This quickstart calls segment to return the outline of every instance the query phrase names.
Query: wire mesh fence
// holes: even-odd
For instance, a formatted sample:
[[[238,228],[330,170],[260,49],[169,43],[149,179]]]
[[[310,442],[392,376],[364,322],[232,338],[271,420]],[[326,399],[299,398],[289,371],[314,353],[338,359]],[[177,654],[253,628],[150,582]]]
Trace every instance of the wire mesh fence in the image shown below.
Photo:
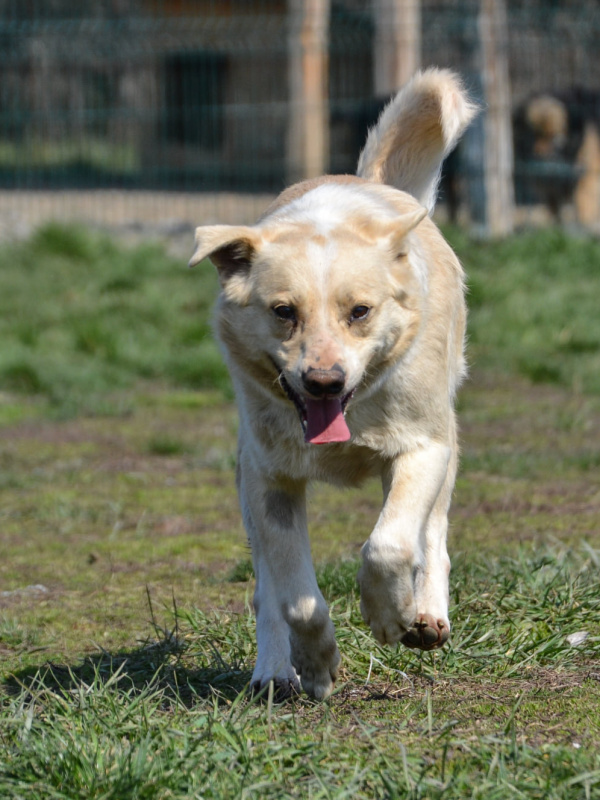
[[[485,60],[505,60],[507,68],[504,118],[511,127],[510,179],[518,206],[544,205],[553,219],[570,211],[592,227],[599,222],[600,123],[600,8],[595,0],[506,0],[506,24],[504,34],[481,26],[486,0],[253,0],[0,0],[0,191],[31,200],[42,191],[122,190],[132,198],[140,191],[202,194],[205,212],[209,198],[222,193],[244,194],[273,193],[318,167],[331,172],[353,172],[367,130],[402,74],[417,66],[447,66],[459,71],[487,111],[493,108]],[[451,215],[476,217],[485,200],[480,178],[490,166],[485,112],[479,125],[447,166],[442,193]],[[486,35],[497,39],[486,57]],[[305,87],[310,80],[317,84],[312,94]],[[169,215],[169,195],[161,199]]]

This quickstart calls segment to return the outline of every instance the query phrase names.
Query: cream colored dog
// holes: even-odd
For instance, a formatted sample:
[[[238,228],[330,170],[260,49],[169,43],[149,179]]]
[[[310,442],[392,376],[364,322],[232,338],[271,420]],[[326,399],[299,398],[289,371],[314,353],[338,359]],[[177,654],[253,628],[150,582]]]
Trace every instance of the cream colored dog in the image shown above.
[[[465,319],[462,269],[428,214],[434,206],[441,163],[475,113],[455,74],[432,69],[416,75],[393,99],[369,135],[355,176],[328,176],[295,185],[282,194],[254,226],[209,226],[197,228],[192,266],[208,256],[217,267],[222,288],[218,304],[217,328],[235,387],[240,412],[238,491],[255,567],[258,657],[252,680],[255,689],[274,681],[279,696],[303,689],[317,699],[331,693],[340,663],[333,624],[315,578],[307,531],[305,496],[307,481],[317,479],[352,487],[373,474],[382,479],[384,504],[376,526],[364,546],[359,577],[362,613],[378,642],[428,649],[441,646],[449,637],[448,596],[447,514],[455,479],[457,448],[453,398],[464,371],[463,346]]]

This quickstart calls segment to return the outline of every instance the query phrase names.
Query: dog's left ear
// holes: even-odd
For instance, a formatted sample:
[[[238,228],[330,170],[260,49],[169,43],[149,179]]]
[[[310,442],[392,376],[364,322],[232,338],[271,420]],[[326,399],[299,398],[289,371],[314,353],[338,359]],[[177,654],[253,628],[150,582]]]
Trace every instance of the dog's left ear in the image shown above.
[[[429,214],[423,206],[410,211],[402,213],[397,218],[382,220],[367,219],[359,225],[359,232],[369,241],[373,243],[384,241],[395,258],[407,254],[406,236]]]
[[[241,272],[245,273],[249,270],[251,262],[260,242],[260,236],[257,231],[250,227],[244,226],[214,225],[198,227],[195,232],[195,251],[189,262],[189,266],[193,267],[208,257],[216,267],[223,285],[231,278]]]
[[[427,208],[421,207],[413,211],[404,214],[388,226],[387,234],[389,237],[390,247],[395,257],[406,255],[407,249],[406,238],[410,232],[418,226],[428,214]]]

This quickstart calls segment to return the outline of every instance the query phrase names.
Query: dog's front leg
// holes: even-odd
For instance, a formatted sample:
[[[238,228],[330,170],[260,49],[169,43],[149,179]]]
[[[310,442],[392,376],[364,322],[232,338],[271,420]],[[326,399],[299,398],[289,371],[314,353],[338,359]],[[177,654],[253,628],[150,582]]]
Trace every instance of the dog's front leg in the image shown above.
[[[407,645],[428,649],[441,645],[448,638],[450,626],[448,618],[448,580],[449,564],[445,546],[447,510],[454,479],[455,459],[452,448],[433,442],[427,446],[399,456],[388,467],[383,477],[384,493],[384,506],[374,530],[362,549],[363,563],[359,572],[362,614],[378,642],[392,644],[401,640]]]
[[[306,521],[305,484],[284,480],[276,481],[261,474],[242,450],[240,454],[238,481],[241,506],[251,546],[256,579],[254,602],[256,615],[258,656],[252,679],[254,688],[263,688],[273,679],[279,696],[285,696],[299,690],[299,675],[304,690],[313,697],[322,699],[331,692],[339,668],[340,658],[335,639],[335,633],[325,601],[318,587],[312,563]]]

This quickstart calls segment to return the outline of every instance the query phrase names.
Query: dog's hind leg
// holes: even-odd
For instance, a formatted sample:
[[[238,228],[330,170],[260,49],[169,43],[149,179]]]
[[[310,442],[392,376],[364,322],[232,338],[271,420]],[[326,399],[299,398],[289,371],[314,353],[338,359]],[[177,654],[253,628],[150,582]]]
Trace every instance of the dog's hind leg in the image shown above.
[[[454,478],[454,455],[452,447],[432,442],[427,446],[401,455],[393,462],[384,478],[385,503],[375,529],[362,549],[363,563],[359,572],[362,614],[378,642],[391,644],[401,641],[407,645],[428,649],[439,646],[448,638],[450,627],[447,610],[449,564],[445,548],[445,534],[444,513],[447,509],[445,491],[451,492]]]
[[[305,485],[287,480],[276,481],[261,474],[241,448],[238,483],[243,516],[251,545],[256,578],[254,601],[256,615],[258,656],[252,680],[254,689],[262,689],[273,679],[278,696],[290,695],[299,689],[299,675],[304,691],[320,700],[331,692],[339,668],[340,658],[335,639],[335,633],[325,601],[318,587],[312,563],[306,522]]]

